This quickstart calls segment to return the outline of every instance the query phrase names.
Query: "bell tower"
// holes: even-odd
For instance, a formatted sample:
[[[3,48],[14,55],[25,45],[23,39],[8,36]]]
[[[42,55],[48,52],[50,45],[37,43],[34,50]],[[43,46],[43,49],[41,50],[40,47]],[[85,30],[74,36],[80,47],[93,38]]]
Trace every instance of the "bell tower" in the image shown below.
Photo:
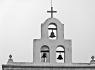
[[[51,5],[51,11],[46,11],[49,13],[51,13],[51,17],[46,20],[42,25],[41,23],[41,39],[34,39],[33,44],[33,63],[59,63],[68,64],[72,63],[72,44],[70,39],[66,40],[68,39],[64,39],[64,24],[63,24],[57,19],[53,17],[53,13],[55,13],[58,11],[53,11],[53,7]]]

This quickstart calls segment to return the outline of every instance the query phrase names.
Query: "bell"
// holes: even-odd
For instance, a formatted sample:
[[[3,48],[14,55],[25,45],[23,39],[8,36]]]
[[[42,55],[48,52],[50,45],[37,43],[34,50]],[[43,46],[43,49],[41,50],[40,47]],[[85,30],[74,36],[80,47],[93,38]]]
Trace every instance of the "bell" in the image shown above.
[[[47,57],[45,52],[44,54],[43,52],[43,54],[42,58],[46,58]]]
[[[57,59],[62,60],[63,59],[61,54],[60,54]]]
[[[53,38],[55,37],[54,32],[52,30],[50,37]]]

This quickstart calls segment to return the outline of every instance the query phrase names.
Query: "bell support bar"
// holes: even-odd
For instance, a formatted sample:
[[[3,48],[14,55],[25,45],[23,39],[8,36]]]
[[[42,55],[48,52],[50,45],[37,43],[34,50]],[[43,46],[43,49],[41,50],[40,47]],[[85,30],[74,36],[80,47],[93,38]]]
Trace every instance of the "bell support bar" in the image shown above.
[[[64,51],[55,51],[58,52],[66,52]]]
[[[53,30],[57,30],[57,28],[49,28],[47,29]]]

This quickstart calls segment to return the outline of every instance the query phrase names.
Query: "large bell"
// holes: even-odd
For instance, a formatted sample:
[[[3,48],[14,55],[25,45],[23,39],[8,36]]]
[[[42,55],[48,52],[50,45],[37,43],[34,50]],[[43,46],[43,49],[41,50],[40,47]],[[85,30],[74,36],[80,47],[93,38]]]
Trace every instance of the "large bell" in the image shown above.
[[[55,37],[54,32],[52,30],[50,37],[53,38]]]
[[[61,54],[60,54],[57,59],[62,60],[63,59]]]

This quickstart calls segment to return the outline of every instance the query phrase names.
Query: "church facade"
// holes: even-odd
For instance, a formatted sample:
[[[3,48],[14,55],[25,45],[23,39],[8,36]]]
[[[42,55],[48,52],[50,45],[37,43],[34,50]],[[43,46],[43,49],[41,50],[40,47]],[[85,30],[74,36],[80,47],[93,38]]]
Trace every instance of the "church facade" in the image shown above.
[[[41,25],[41,39],[34,39],[33,44],[33,63],[31,62],[14,62],[12,58],[12,55],[8,56],[10,57],[7,63],[8,64],[3,64],[2,66],[2,70],[95,70],[95,63],[94,56],[92,56],[92,61],[91,59],[90,63],[72,63],[72,43],[71,39],[64,39],[64,24],[61,23],[58,19],[54,18],[53,17],[53,13],[56,13],[56,11],[53,11],[53,7],[51,7],[51,11],[47,11],[51,13],[51,18],[49,18],[42,24]]]

